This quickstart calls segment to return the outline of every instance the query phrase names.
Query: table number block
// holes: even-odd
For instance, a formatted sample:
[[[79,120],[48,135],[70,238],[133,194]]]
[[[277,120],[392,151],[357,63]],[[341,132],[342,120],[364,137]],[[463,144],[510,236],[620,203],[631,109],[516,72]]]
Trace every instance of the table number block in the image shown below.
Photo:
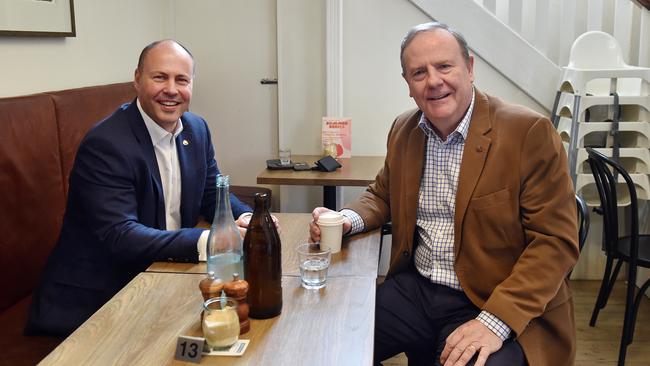
[[[179,336],[176,349],[175,355],[175,359],[195,363],[200,363],[202,357],[202,353],[205,341],[205,339],[201,337],[183,336]]]

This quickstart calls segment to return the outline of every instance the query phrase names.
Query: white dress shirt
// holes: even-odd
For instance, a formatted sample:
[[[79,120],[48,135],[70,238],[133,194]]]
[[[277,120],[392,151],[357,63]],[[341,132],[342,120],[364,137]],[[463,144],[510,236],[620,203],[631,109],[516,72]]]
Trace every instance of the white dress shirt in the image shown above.
[[[137,104],[152,141],[160,175],[165,206],[166,230],[177,230],[181,228],[181,218],[180,214],[181,196],[181,173],[176,144],[176,137],[183,131],[183,125],[181,120],[179,119],[176,130],[172,134],[161,127],[144,112],[138,99]]]

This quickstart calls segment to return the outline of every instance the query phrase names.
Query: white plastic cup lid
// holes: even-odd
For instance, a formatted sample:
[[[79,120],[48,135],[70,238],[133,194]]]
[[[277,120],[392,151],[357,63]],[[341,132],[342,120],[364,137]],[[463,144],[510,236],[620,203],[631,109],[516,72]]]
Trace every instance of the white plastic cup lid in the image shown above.
[[[344,217],[340,212],[330,211],[331,212],[327,212],[323,213],[319,216],[317,224],[320,225],[338,225],[343,223],[344,221]]]

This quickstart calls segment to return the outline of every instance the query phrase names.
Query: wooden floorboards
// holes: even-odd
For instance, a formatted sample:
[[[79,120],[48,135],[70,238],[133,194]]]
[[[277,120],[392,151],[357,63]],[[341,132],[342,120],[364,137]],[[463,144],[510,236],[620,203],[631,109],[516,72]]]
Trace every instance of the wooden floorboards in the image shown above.
[[[620,281],[616,284],[607,305],[600,313],[595,327],[589,327],[589,322],[600,284],[600,281],[570,281],[574,299],[577,337],[577,343],[576,366],[611,366],[616,365],[620,343],[625,297],[626,282]],[[638,315],[633,343],[628,347],[626,361],[626,365],[631,366],[650,365],[650,300],[646,297],[642,302]],[[383,366],[407,366],[407,360],[403,353],[383,362]]]

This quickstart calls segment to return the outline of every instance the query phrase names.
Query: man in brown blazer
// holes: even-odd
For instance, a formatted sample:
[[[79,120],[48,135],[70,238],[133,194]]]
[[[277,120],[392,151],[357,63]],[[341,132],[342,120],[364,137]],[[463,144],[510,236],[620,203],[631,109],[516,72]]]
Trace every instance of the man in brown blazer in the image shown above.
[[[407,34],[402,44],[402,74],[419,109],[404,113],[395,120],[388,137],[385,165],[365,192],[342,211],[346,218],[344,230],[348,235],[377,228],[390,220],[393,224],[393,243],[387,280],[376,289],[375,363],[402,352],[406,352],[410,365],[572,365],[575,353],[575,331],[572,299],[565,277],[578,258],[576,206],[565,153],[560,139],[547,118],[526,108],[507,104],[497,98],[484,94],[473,86],[473,59],[461,34],[443,24],[434,22],[416,26]],[[311,239],[317,241],[321,235],[317,225],[310,225]],[[325,208],[316,208],[313,213],[315,223]]]

